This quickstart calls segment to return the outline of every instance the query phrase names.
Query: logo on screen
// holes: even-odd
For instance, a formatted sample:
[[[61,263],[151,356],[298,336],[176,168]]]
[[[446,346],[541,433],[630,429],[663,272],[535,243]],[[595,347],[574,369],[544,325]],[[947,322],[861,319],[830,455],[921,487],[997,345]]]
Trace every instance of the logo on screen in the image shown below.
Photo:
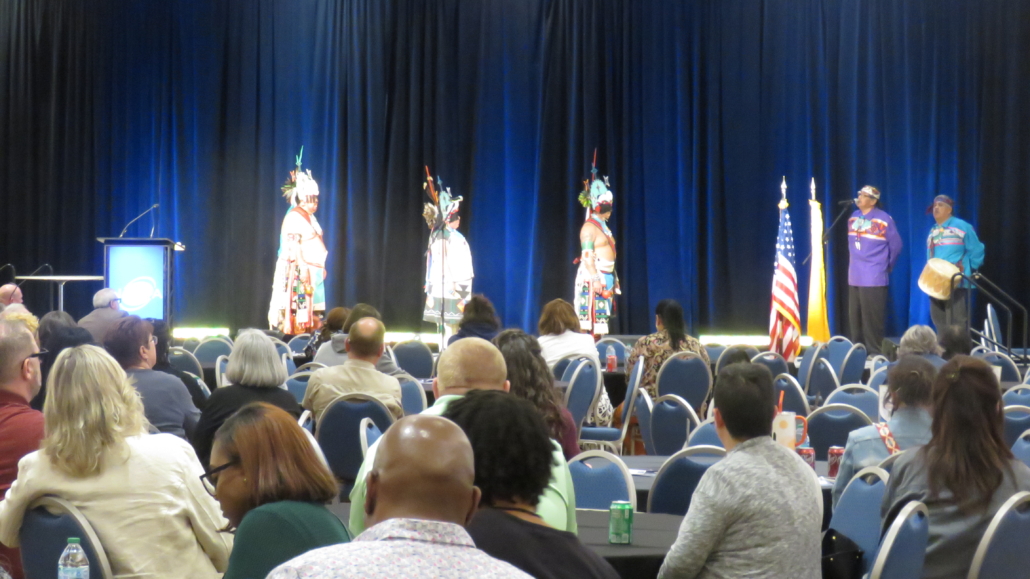
[[[144,309],[151,301],[162,298],[161,292],[157,283],[153,278],[146,276],[142,276],[134,279],[127,283],[119,294],[121,297],[121,305],[122,309],[130,313]]]

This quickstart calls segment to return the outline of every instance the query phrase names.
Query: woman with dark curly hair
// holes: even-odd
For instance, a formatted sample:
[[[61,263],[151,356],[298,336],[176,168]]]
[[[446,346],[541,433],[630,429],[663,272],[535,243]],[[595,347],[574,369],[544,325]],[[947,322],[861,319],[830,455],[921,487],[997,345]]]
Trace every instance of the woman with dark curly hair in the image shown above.
[[[472,445],[475,464],[475,484],[482,492],[479,509],[466,529],[476,546],[495,558],[505,561],[538,578],[572,577],[590,579],[614,579],[619,576],[605,560],[582,544],[574,533],[553,529],[534,512],[540,496],[548,486],[551,475],[552,447],[546,424],[538,411],[527,401],[500,391],[475,390],[449,404],[443,415],[460,426]]]
[[[553,377],[542,357],[540,346],[536,339],[521,330],[510,329],[503,331],[494,338],[493,343],[497,346],[505,360],[511,393],[532,403],[541,414],[552,438],[561,444],[565,458],[570,459],[579,453],[576,428],[572,415],[562,404],[558,391],[554,386]]]
[[[448,339],[448,345],[457,340],[467,337],[479,337],[489,341],[495,337],[501,328],[493,304],[484,295],[473,295],[463,309],[463,315],[458,324],[458,331]]]

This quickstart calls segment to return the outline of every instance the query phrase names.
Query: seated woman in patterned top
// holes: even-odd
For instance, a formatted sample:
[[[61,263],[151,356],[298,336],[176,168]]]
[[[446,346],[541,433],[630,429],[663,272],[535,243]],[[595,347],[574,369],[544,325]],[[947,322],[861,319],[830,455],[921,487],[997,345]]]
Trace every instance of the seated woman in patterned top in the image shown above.
[[[697,339],[686,334],[682,308],[678,302],[672,299],[664,299],[657,304],[655,324],[658,332],[640,338],[631,351],[626,362],[626,376],[632,375],[633,368],[639,357],[644,356],[644,368],[640,385],[653,399],[657,397],[657,375],[663,363],[676,352],[686,351],[698,354],[707,364],[711,364],[706,350]],[[698,413],[703,409],[695,409]]]

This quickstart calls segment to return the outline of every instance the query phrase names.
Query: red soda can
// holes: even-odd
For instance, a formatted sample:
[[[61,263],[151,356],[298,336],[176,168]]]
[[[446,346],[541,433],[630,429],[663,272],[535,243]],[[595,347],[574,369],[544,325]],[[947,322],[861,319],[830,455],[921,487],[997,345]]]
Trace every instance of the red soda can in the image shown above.
[[[828,472],[827,476],[830,478],[835,478],[838,474],[841,461],[845,450],[844,447],[836,446],[831,446],[828,450]]]
[[[815,470],[816,464],[815,450],[810,447],[797,447],[796,451],[801,458],[810,466]]]

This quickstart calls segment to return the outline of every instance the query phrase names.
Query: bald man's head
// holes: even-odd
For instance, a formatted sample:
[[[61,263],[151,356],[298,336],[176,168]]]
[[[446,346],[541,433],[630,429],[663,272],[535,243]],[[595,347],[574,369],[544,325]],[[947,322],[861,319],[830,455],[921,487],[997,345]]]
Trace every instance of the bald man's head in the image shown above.
[[[437,381],[433,388],[437,396],[450,393],[462,394],[470,390],[508,390],[507,371],[505,360],[499,350],[491,343],[480,338],[469,337],[457,340],[440,355],[437,367]]]
[[[20,304],[23,300],[23,296],[22,292],[18,286],[12,283],[13,284],[7,284],[0,286],[0,304],[6,305],[15,304]]]
[[[400,420],[388,429],[379,442],[372,470],[368,473],[365,511],[369,527],[390,518],[409,518],[449,522],[465,526],[479,506],[480,490],[474,486],[474,458],[471,445],[461,428],[446,418],[428,415],[413,415]]]
[[[385,327],[380,320],[373,317],[366,317],[360,319],[351,326],[347,338],[347,350],[349,354],[358,359],[366,359],[375,363],[383,353],[385,333]]]

